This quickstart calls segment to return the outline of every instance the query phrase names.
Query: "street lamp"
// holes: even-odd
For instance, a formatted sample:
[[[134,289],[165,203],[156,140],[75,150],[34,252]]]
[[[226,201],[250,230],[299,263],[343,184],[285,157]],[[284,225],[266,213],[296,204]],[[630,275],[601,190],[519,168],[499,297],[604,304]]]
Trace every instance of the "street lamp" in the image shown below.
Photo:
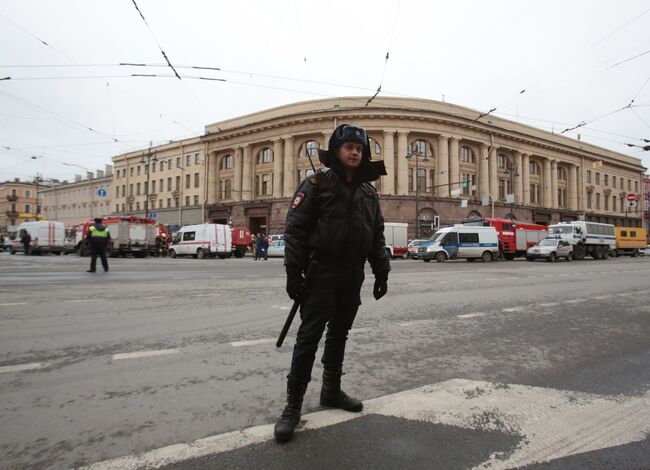
[[[423,162],[428,162],[429,160],[426,155],[426,151],[423,153],[416,148],[415,151],[412,147],[408,149],[408,151],[406,158],[410,160],[413,157],[415,157],[416,166],[415,179],[416,196],[415,213],[415,239],[419,238],[420,233],[419,214],[419,161],[420,157],[423,157]],[[425,175],[426,178],[426,172]]]
[[[511,221],[514,214],[514,188],[513,177],[519,177],[520,175],[518,171],[518,167],[514,165],[508,161],[506,167],[505,172],[509,177],[509,185],[512,196],[511,203],[511,211],[510,209]]]
[[[158,160],[155,153],[152,157],[151,150],[151,142],[148,153],[146,156],[146,161],[144,154],[139,163],[145,165],[146,176],[145,195],[144,210],[145,214],[145,218],[149,216],[148,207],[149,190],[150,182],[150,163],[154,161],[154,165]]]

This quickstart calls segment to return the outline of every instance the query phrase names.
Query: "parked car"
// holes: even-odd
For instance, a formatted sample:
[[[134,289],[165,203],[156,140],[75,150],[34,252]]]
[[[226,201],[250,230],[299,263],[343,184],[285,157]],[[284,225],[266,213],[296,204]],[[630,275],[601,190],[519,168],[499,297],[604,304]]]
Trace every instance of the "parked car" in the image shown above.
[[[267,255],[268,253],[268,257],[284,257],[284,251],[285,245],[283,240],[275,240],[277,241],[272,241],[269,245]]]
[[[646,248],[640,252],[644,256],[650,256],[650,244],[647,244]]]
[[[281,241],[284,239],[284,235],[282,234],[270,234],[269,237],[271,241],[272,242],[277,241]]]
[[[407,249],[408,257],[412,259],[417,259],[418,257],[418,252],[419,246],[426,242],[428,240],[422,239],[415,239],[410,242]]]
[[[560,258],[564,258],[568,261],[573,261],[573,246],[566,240],[558,238],[546,238],[536,245],[527,249],[526,258],[529,262],[539,258],[545,259],[550,262],[554,262]]]
[[[443,262],[449,259],[457,259],[464,258],[471,262],[480,259],[484,262],[489,262],[498,258],[498,237],[495,227],[467,226],[456,225],[452,227],[446,227],[439,230],[426,242],[418,247],[418,257],[425,262],[430,262],[433,258],[438,262]]]

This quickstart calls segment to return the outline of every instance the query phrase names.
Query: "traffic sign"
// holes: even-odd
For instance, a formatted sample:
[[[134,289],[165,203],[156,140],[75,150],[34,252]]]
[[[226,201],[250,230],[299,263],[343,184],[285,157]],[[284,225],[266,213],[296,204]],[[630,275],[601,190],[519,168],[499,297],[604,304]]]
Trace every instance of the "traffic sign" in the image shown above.
[[[106,197],[107,195],[107,190],[104,188],[98,188],[96,192],[99,197]]]
[[[628,201],[627,204],[628,207],[631,208],[635,208],[637,204],[637,202],[635,201]]]
[[[150,212],[149,214],[149,218],[156,219],[157,217],[157,213],[155,212]]]
[[[632,193],[628,194],[627,194],[626,198],[628,202],[636,202],[637,200],[637,195]]]

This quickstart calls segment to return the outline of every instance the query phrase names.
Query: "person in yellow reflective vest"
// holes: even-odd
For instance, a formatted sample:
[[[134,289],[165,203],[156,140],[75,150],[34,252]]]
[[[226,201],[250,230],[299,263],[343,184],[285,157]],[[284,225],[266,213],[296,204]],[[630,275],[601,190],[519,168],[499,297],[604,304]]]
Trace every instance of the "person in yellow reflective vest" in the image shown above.
[[[91,249],[91,261],[90,268],[87,272],[95,273],[96,271],[97,256],[100,257],[104,272],[108,272],[109,268],[107,258],[107,246],[111,238],[108,228],[102,224],[102,218],[94,218],[94,224],[90,226],[86,236]]]

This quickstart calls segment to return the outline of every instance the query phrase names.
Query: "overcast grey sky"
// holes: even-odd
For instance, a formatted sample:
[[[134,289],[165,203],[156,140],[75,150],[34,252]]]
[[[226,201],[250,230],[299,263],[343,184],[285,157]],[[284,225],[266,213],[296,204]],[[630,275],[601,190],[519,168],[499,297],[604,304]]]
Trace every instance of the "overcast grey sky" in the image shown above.
[[[0,180],[17,177],[32,178],[39,171],[44,177],[69,178],[83,170],[62,163],[100,169],[115,155],[154,144],[202,134],[205,124],[289,103],[325,97],[371,95],[382,82],[382,95],[418,97],[445,101],[483,111],[497,107],[496,115],[558,132],[587,120],[588,124],[567,135],[640,158],[650,168],[650,153],[624,144],[649,145],[640,139],[650,139],[650,5],[647,0],[606,1],[602,0],[433,1],[385,0],[362,1],[194,1],[136,0],[151,29],[151,33],[130,0],[93,1],[0,0],[0,78],[11,77],[0,81]],[[118,63],[164,64],[158,42],[184,79],[131,77],[133,73],[173,76],[169,67],[125,67]],[[219,67],[221,71],[189,69],[180,66]],[[190,79],[200,77],[226,78],[226,82]],[[626,107],[634,99],[633,106],[591,122],[596,118]]]

